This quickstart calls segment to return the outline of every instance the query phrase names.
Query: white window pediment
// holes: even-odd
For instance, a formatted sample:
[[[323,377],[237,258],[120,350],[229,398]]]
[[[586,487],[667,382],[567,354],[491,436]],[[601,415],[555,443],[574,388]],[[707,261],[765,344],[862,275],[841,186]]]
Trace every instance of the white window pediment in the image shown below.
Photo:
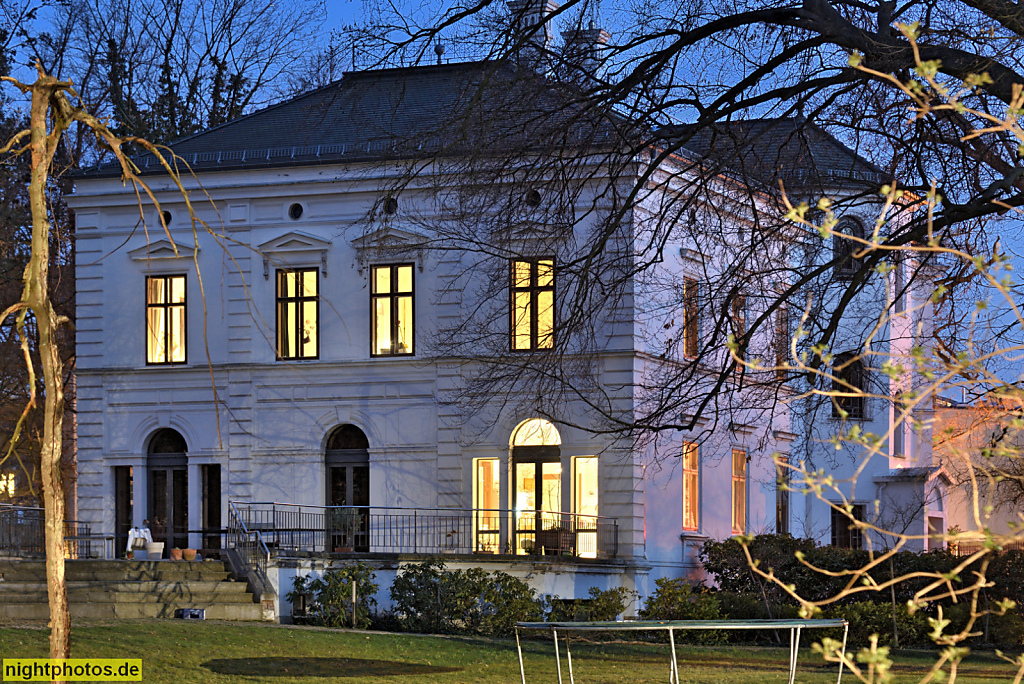
[[[128,252],[130,258],[134,261],[146,261],[159,260],[163,261],[174,260],[185,260],[192,261],[200,248],[196,245],[173,244],[167,239],[162,239],[144,245]]]
[[[423,251],[430,238],[418,233],[390,227],[376,230],[354,239],[350,242],[357,253],[358,269],[361,276],[369,261],[388,260],[401,256],[407,256],[411,253],[415,254],[418,271],[423,272]]]
[[[257,248],[263,257],[263,271],[265,279],[269,279],[269,267],[272,261],[275,265],[290,266],[309,266],[311,261],[319,260],[321,273],[327,278],[327,252],[332,243],[312,235],[298,231],[291,231],[261,244]]]

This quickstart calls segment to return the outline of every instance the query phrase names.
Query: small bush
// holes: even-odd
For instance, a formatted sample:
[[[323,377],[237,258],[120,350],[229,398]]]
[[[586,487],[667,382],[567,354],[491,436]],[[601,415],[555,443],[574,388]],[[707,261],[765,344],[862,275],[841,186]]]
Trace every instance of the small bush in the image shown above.
[[[846,619],[849,623],[848,647],[867,647],[871,634],[878,634],[878,646],[895,646],[893,636],[893,617],[894,611],[892,603],[861,601],[846,605],[836,606],[826,611],[823,617]],[[899,637],[899,644],[902,648],[925,645],[929,643],[927,635],[929,630],[926,616],[920,611],[910,616],[906,604],[896,604],[895,608],[896,626]],[[842,639],[841,631],[827,636]]]
[[[980,615],[970,630],[981,634],[968,640],[967,644],[987,644],[1006,647],[1020,646],[1024,641],[1024,621],[1018,613],[1010,611],[1003,615],[992,613]],[[944,609],[944,617],[950,620],[950,624],[943,630],[946,635],[954,634],[962,630],[966,627],[970,614],[970,605],[966,603],[960,603]],[[979,612],[985,609],[979,607]]]
[[[541,607],[534,590],[521,580],[502,572],[489,573],[479,568],[449,571],[442,562],[428,561],[405,566],[395,580],[390,590],[396,616],[403,630],[428,633],[508,634],[517,621],[536,621],[541,619]]]
[[[362,629],[371,626],[371,618],[376,606],[374,595],[380,587],[374,581],[375,575],[370,567],[361,562],[324,573],[321,577],[314,579],[309,576],[294,576],[293,589],[284,597],[295,605],[304,606],[304,610],[292,617],[297,624],[305,623],[338,628],[351,626],[352,604],[352,586],[354,581],[357,594],[356,625]]]
[[[661,578],[655,581],[656,590],[648,599],[646,605],[639,613],[640,618],[646,620],[712,620],[723,619],[716,594],[702,585],[694,586],[682,579]],[[679,633],[678,641],[705,644],[715,644],[724,643],[727,639],[727,634],[720,630],[689,630]]]
[[[571,621],[583,622],[596,621],[612,621],[626,609],[627,601],[632,602],[633,598],[628,590],[622,587],[603,591],[592,586],[589,590],[590,599],[560,599],[556,597],[549,597],[550,608],[547,619],[552,622]]]

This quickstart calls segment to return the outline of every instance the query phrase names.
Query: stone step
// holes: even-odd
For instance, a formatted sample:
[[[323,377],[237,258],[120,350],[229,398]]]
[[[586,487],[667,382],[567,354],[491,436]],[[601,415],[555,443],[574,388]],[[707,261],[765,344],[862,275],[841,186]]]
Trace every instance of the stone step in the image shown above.
[[[127,581],[104,583],[85,581],[67,581],[68,593],[83,590],[95,590],[98,585],[105,591],[114,591],[126,593],[141,592],[165,592],[186,589],[209,592],[224,593],[246,593],[247,587],[246,582],[224,581]],[[46,583],[37,581],[25,582],[0,582],[0,595],[24,593],[47,593]]]
[[[177,608],[204,608],[208,619],[241,620],[262,620],[262,607],[248,590],[247,583],[234,581],[227,565],[220,561],[185,562],[181,561],[118,561],[76,560],[66,562],[66,577],[72,618],[139,618],[172,617]],[[0,621],[48,619],[48,611],[44,562],[0,560]]]
[[[70,608],[72,618],[108,619],[113,618],[173,618],[175,610],[179,608],[204,608],[206,619],[258,621],[262,619],[262,607],[257,603],[213,603],[204,605],[181,601],[168,603],[71,603]],[[49,617],[47,604],[43,602],[0,605],[0,620],[12,621],[21,620],[45,620]]]
[[[65,573],[66,581],[96,581],[107,582],[130,581],[225,581],[231,576],[230,572],[215,569],[190,571],[158,568],[156,569],[122,569],[124,570],[108,569],[94,571],[82,570],[69,571]],[[16,582],[45,581],[45,572],[38,572],[32,569],[17,568],[8,570],[0,570],[0,582]]]
[[[68,593],[68,600],[71,604],[94,603],[152,603],[185,602],[203,607],[199,604],[221,603],[251,603],[255,599],[249,592],[228,592],[194,591],[187,590],[168,592],[128,592],[106,591],[99,587],[92,589],[77,590]],[[0,606],[6,606],[33,601],[47,603],[48,595],[44,592],[28,592],[19,594],[7,593],[0,593]]]

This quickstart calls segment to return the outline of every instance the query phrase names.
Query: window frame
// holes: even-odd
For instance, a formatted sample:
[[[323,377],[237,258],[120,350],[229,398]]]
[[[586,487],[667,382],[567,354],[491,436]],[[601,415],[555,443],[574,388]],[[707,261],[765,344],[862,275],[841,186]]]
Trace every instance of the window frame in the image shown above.
[[[851,392],[850,386],[863,393],[866,391],[866,366],[861,358],[853,352],[844,352],[834,356],[831,385],[833,392]],[[839,419],[862,421],[867,420],[867,397],[862,395],[858,396],[831,396],[832,409],[831,414],[832,418]],[[839,411],[845,411],[847,415],[843,417]]]
[[[557,282],[557,263],[555,257],[551,255],[526,258],[514,258],[509,260],[509,340],[510,350],[514,352],[529,352],[553,350],[556,344]],[[530,296],[530,338],[528,347],[516,347],[516,311],[515,296],[521,292],[528,292]],[[551,291],[552,305],[552,319],[551,323],[550,346],[540,347],[538,331],[538,309],[537,302],[539,293]],[[518,263],[530,263],[530,286],[523,288],[517,287],[515,270]],[[551,286],[538,286],[537,281],[540,262],[551,261]]]
[[[699,445],[694,442],[684,442],[683,451],[681,455],[682,461],[682,530],[692,532],[698,532],[700,528],[701,515],[700,506],[700,493],[701,487],[700,474],[700,456]],[[692,522],[687,520],[687,512],[688,494],[691,499],[689,507],[692,512]],[[688,457],[691,452],[694,456],[694,468],[688,468]],[[688,483],[692,477],[694,484],[693,492],[688,491]]]
[[[737,356],[742,361],[746,361],[748,341],[744,339],[747,334],[747,294],[742,291],[736,291],[729,297],[728,308],[729,323],[734,340],[737,345]],[[741,374],[745,372],[746,368],[743,363],[737,363],[735,372]]]
[[[790,358],[790,345],[792,341],[792,324],[788,305],[782,303],[776,311],[775,319],[775,374],[777,380],[784,382],[789,379],[788,372],[784,366],[788,365]]]
[[[835,233],[840,233],[854,236],[863,239],[866,233],[863,222],[855,216],[844,216],[838,220],[833,230],[832,251],[833,260],[840,259],[835,264],[833,269],[836,277],[844,280],[853,278],[859,271],[862,265],[861,260],[853,258],[853,254],[861,248],[857,243]],[[843,226],[852,226],[852,230],[848,230]]]
[[[146,366],[188,365],[188,280],[187,273],[168,274],[146,275],[144,283],[145,290],[144,294],[145,312],[143,324],[146,349],[145,354]],[[165,361],[150,361],[150,353],[149,314],[151,308],[159,308],[163,310],[165,337],[164,346]],[[165,299],[169,299],[168,292],[168,284],[170,280],[175,278],[181,278],[183,283],[184,301],[180,304],[174,304],[168,301],[162,304],[150,304],[149,299],[149,285],[151,280],[164,280]],[[184,322],[182,332],[182,346],[184,350],[184,359],[180,361],[168,360],[170,348],[170,323],[169,314],[171,307],[181,307],[184,311]]]
[[[748,520],[748,508],[747,504],[748,486],[748,453],[746,449],[734,446],[731,451],[731,529],[733,534],[745,534]],[[742,503],[742,526],[741,530],[737,525],[738,511],[737,506],[738,502]],[[741,454],[742,469],[738,475],[736,467],[737,462],[736,457]],[[737,496],[737,485],[742,486],[742,497]]]
[[[683,277],[683,357],[692,360],[698,358],[699,354],[700,340],[700,279],[689,277]]]
[[[294,268],[281,268],[275,269],[275,358],[279,361],[299,361],[316,360],[320,358],[321,337],[320,322],[320,288],[319,277],[320,269],[316,267],[298,267]],[[281,355],[281,312],[282,303],[295,302],[301,304],[310,300],[314,301],[316,306],[316,323],[317,329],[315,354],[311,356],[292,355],[288,356]],[[317,294],[313,297],[305,297],[300,295],[295,297],[281,296],[281,276],[286,273],[314,273]]]
[[[791,480],[792,472],[788,466],[789,456],[777,456],[776,471],[776,519],[775,534],[790,534],[790,491],[789,487]]]
[[[864,536],[863,531],[856,527],[848,516],[841,511],[834,507],[830,507],[831,515],[831,523],[830,527],[831,537],[831,547],[858,550],[862,550],[864,545]],[[863,521],[866,510],[866,505],[851,503],[851,514],[854,520]],[[837,526],[837,522],[845,526],[842,530]],[[842,502],[834,505],[842,508]]]
[[[398,357],[414,357],[416,349],[415,337],[416,323],[415,288],[415,278],[416,264],[409,262],[393,263],[370,264],[369,269],[370,316],[370,357],[375,358]],[[401,352],[395,351],[398,321],[396,315],[397,301],[400,296],[408,296],[411,300],[412,307],[411,336],[410,352]],[[377,320],[376,303],[378,299],[390,299],[391,331],[391,353],[376,353],[375,341]],[[376,280],[376,269],[390,268],[391,283],[398,284],[397,271],[399,267],[409,267],[411,276],[411,285],[408,293],[401,293],[393,292],[386,294],[378,294],[374,292]]]

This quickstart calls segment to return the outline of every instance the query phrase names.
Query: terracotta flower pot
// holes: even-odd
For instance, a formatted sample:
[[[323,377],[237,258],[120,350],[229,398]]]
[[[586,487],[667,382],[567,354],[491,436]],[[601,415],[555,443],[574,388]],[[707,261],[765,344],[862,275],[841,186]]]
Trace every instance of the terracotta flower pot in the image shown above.
[[[183,550],[179,548],[175,548],[170,550],[170,560],[175,561],[181,561],[183,557]]]
[[[183,560],[188,561],[194,561],[197,554],[197,550],[189,548],[183,550],[182,555]]]

